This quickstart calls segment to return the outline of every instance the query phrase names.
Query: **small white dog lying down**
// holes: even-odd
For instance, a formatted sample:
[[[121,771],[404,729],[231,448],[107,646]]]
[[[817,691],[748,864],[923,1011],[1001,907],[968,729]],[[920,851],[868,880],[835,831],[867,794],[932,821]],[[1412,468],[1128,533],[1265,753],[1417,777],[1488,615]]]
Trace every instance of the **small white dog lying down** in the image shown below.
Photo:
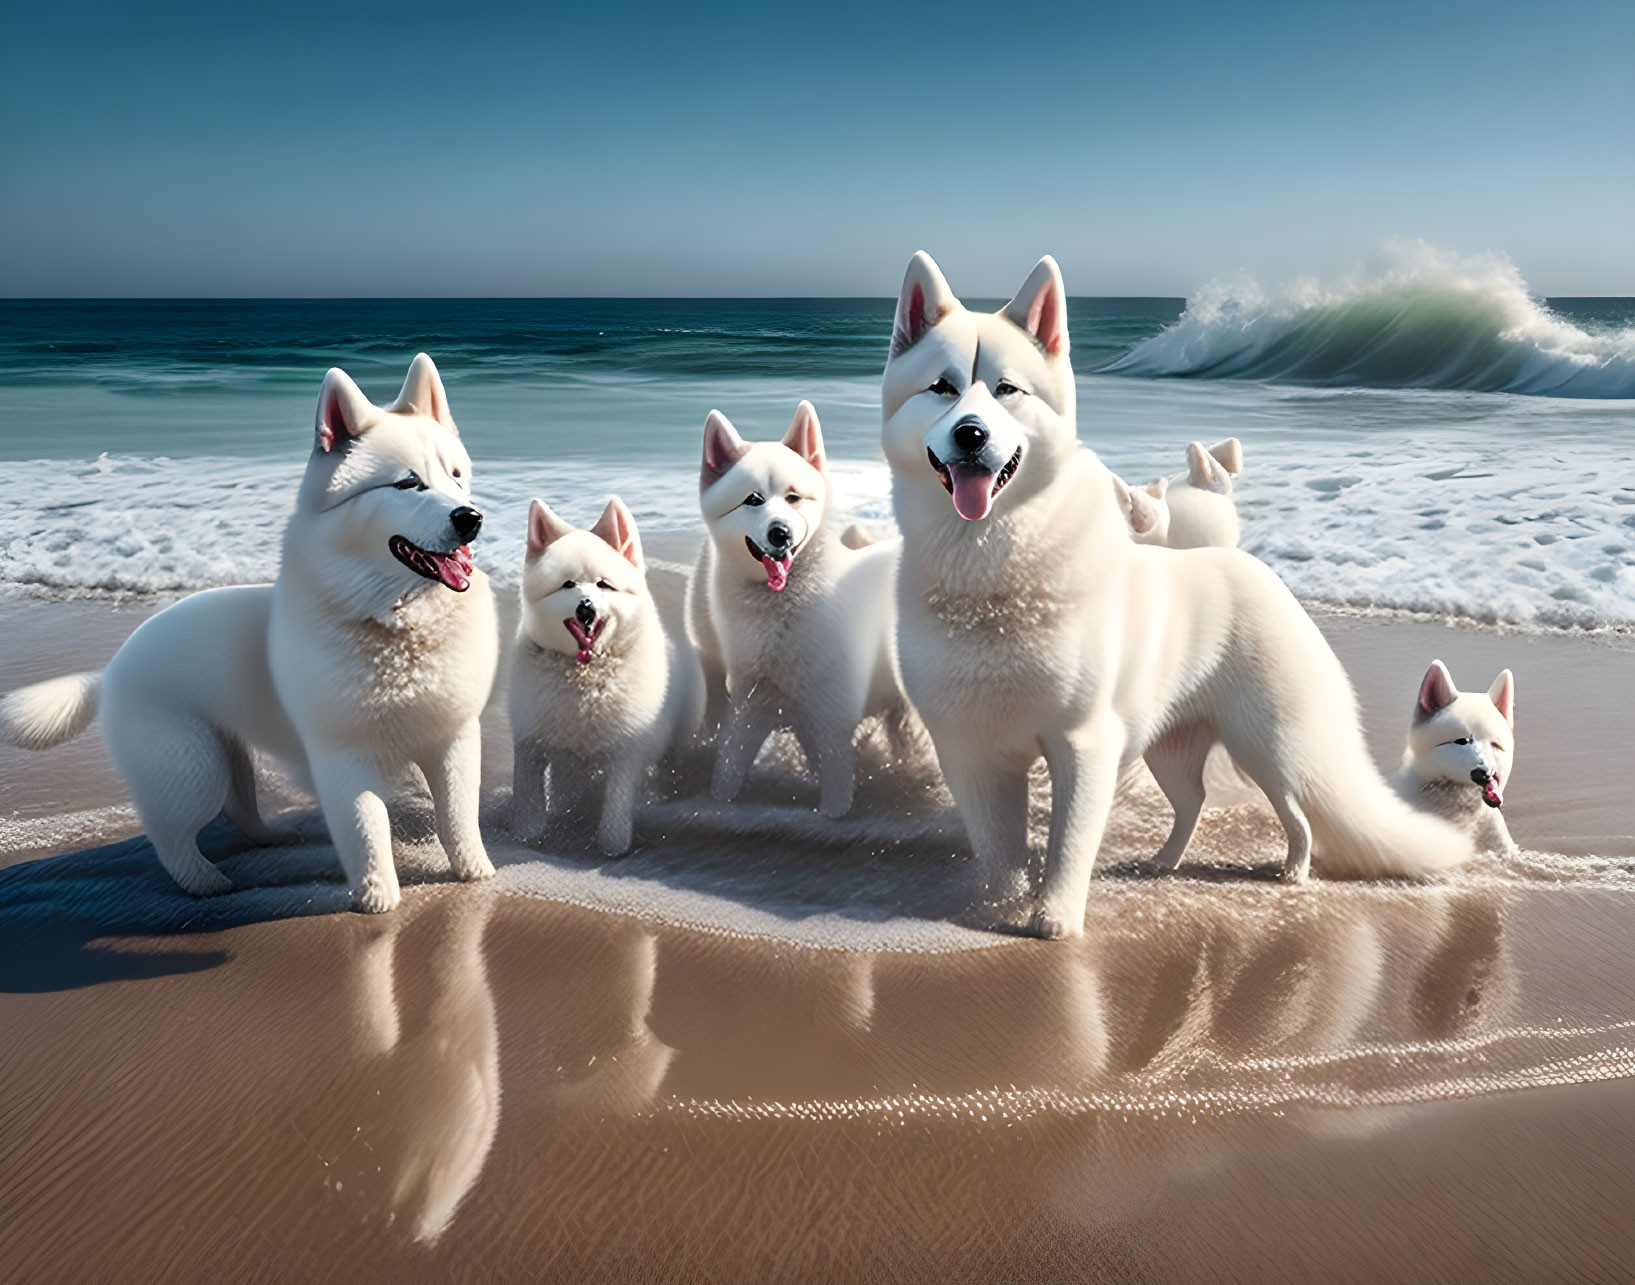
[[[521,838],[538,839],[552,816],[576,800],[599,772],[605,781],[597,842],[607,855],[621,855],[631,848],[635,808],[648,770],[672,751],[683,748],[697,734],[703,715],[704,685],[696,654],[666,631],[647,584],[638,534],[629,509],[615,496],[589,532],[571,527],[537,499],[531,503],[522,589],[522,614],[509,683],[509,710],[514,743],[514,829]]]
[[[687,594],[687,623],[711,689],[711,714],[723,707],[712,792],[719,801],[736,797],[759,750],[775,728],[791,727],[821,785],[821,811],[832,818],[847,814],[853,802],[855,765],[854,734],[862,719],[881,713],[897,742],[910,715],[893,662],[893,584],[898,546],[895,539],[850,549],[825,520],[830,491],[821,431],[814,408],[803,400],[781,442],[745,442],[722,413],[712,410],[704,428],[700,502],[707,533]]]
[[[1485,693],[1457,691],[1446,665],[1436,659],[1421,682],[1402,764],[1394,782],[1399,794],[1410,804],[1437,814],[1469,833],[1478,850],[1512,855],[1518,850],[1502,817],[1503,789],[1511,779],[1514,749],[1515,682],[1511,670],[1504,669]]]
[[[1174,827],[1155,862],[1172,868],[1186,851],[1204,800],[1203,769],[1211,748],[1219,742],[1267,795],[1287,834],[1284,877],[1301,882],[1313,866],[1322,874],[1420,877],[1468,857],[1469,837],[1402,802],[1382,778],[1363,742],[1354,695],[1341,663],[1288,589],[1264,564],[1236,549],[1158,550],[1133,543],[1105,466],[1077,440],[1064,285],[1053,259],[1042,258],[1016,297],[993,315],[966,311],[933,261],[921,252],[911,261],[902,287],[882,389],[883,439],[902,539],[898,583],[898,651],[903,683],[931,736],[990,893],[1003,894],[1028,862],[1028,772],[1041,755],[1050,769],[1053,809],[1039,905],[1025,927],[1051,938],[1081,933],[1092,873],[1120,775],[1142,756],[1175,809]]]
[[[1242,450],[1238,439],[1232,437],[1207,448],[1198,442],[1188,443],[1187,452],[1188,470],[1171,478],[1160,478],[1140,489],[1131,488],[1114,474],[1114,488],[1137,543],[1180,549],[1214,547],[1231,548],[1239,545],[1240,531],[1235,505],[1232,500],[1232,477],[1242,472]]]
[[[434,364],[424,353],[414,359],[398,399],[385,410],[372,405],[344,371],[329,370],[320,391],[312,453],[285,536],[276,584],[208,590],[185,598],[143,623],[99,675],[76,675],[13,692],[0,705],[0,735],[13,744],[42,749],[70,739],[101,710],[104,736],[161,862],[183,890],[199,895],[227,892],[232,884],[196,847],[197,833],[221,812],[251,841],[273,840],[257,813],[252,749],[271,755],[317,796],[359,911],[390,911],[401,899],[385,802],[419,767],[432,793],[439,837],[458,878],[472,880],[493,874],[478,828],[480,745],[478,722],[497,667],[497,624],[487,578],[473,567],[467,546],[483,519],[470,503],[471,469]]]

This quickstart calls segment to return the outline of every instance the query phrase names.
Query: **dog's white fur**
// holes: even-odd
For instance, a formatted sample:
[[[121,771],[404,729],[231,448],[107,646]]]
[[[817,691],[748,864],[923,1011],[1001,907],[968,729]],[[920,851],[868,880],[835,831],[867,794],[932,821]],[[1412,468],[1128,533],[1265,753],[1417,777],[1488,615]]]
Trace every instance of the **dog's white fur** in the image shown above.
[[[884,715],[899,744],[909,715],[894,665],[892,607],[898,541],[890,540],[850,548],[825,520],[830,491],[820,425],[811,403],[801,402],[781,442],[745,442],[722,413],[712,410],[705,424],[699,500],[707,532],[688,590],[687,620],[711,690],[710,710],[722,711],[712,792],[721,801],[736,797],[761,746],[775,728],[791,727],[819,781],[822,812],[836,818],[850,811],[854,792],[856,728],[867,716]],[[745,540],[766,551],[775,543],[769,533],[781,525],[793,554],[783,589],[772,590],[777,572],[756,557]]]
[[[1176,809],[1175,825],[1155,862],[1173,868],[1186,849],[1202,807],[1204,758],[1219,741],[1266,793],[1288,833],[1285,878],[1303,881],[1314,859],[1323,874],[1418,876],[1456,864],[1470,852],[1465,835],[1404,805],[1382,778],[1364,748],[1353,691],[1333,651],[1281,581],[1259,561],[1235,549],[1172,550],[1135,545],[1106,468],[1077,441],[1064,289],[1055,261],[1042,258],[1015,299],[992,316],[965,310],[933,261],[922,252],[911,261],[902,287],[883,384],[883,438],[902,543],[898,588],[898,652],[904,686],[929,731],[989,887],[1010,881],[1027,860],[1027,773],[1042,754],[1052,775],[1053,812],[1039,907],[1024,926],[1040,936],[1080,934],[1093,867],[1120,774],[1143,755]]]
[[[122,645],[101,676],[73,676],[12,693],[0,705],[0,736],[30,748],[49,748],[83,729],[100,708],[105,738],[160,859],[181,888],[197,895],[227,892],[232,884],[197,849],[197,833],[221,811],[253,842],[273,840],[256,809],[252,751],[267,752],[317,795],[359,910],[391,910],[400,898],[385,801],[419,768],[432,792],[438,833],[456,875],[469,880],[492,875],[477,822],[480,767],[478,720],[494,679],[499,639],[487,578],[468,564],[453,514],[469,508],[471,469],[434,364],[420,353],[392,407],[376,408],[342,370],[329,370],[320,392],[313,450],[285,536],[277,583],[197,592],[149,619]],[[454,566],[449,576],[469,583],[462,593],[417,573],[388,550],[394,535]]]
[[[1477,849],[1512,855],[1518,850],[1501,812],[1503,790],[1512,778],[1514,754],[1515,682],[1510,669],[1501,672],[1486,692],[1460,692],[1443,662],[1434,660],[1422,679],[1400,769],[1394,781],[1399,794],[1412,805],[1436,813],[1470,834]]]
[[[637,798],[649,768],[696,737],[703,716],[704,680],[692,647],[669,636],[648,587],[638,533],[629,509],[615,496],[590,531],[573,528],[537,499],[531,504],[522,588],[522,614],[509,683],[509,710],[514,743],[514,829],[531,840],[542,835],[552,814],[563,812],[598,774],[604,786],[597,842],[605,853],[618,856],[631,849]],[[574,633],[568,623],[581,610],[595,622],[594,638]]]
[[[1180,549],[1215,547],[1234,548],[1240,543],[1240,524],[1232,496],[1234,476],[1242,472],[1242,449],[1238,438],[1229,438],[1208,447],[1196,441],[1187,446],[1187,470],[1173,476],[1160,478],[1140,489],[1131,488],[1115,474],[1113,484],[1137,543]]]

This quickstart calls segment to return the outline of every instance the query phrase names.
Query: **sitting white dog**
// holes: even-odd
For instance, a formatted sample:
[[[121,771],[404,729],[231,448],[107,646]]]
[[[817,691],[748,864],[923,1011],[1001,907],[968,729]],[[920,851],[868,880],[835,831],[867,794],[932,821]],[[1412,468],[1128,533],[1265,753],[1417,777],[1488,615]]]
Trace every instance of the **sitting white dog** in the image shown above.
[[[1402,763],[1394,782],[1399,794],[1412,805],[1437,814],[1470,834],[1477,849],[1511,855],[1518,851],[1502,815],[1503,789],[1511,779],[1514,751],[1515,682],[1511,670],[1503,670],[1485,693],[1458,691],[1446,666],[1438,659],[1432,662],[1421,683]]]
[[[538,839],[552,817],[580,795],[596,773],[604,778],[598,845],[610,856],[630,850],[638,795],[649,768],[696,736],[703,714],[704,682],[695,653],[665,629],[647,584],[638,533],[629,509],[615,496],[590,531],[575,529],[536,498],[530,508],[522,591],[522,616],[510,675],[509,708],[514,744],[514,828],[522,838]]]
[[[1207,448],[1197,441],[1187,445],[1187,470],[1173,477],[1159,478],[1143,488],[1131,488],[1115,474],[1112,479],[1116,495],[1138,543],[1179,549],[1238,546],[1240,538],[1239,521],[1232,495],[1234,476],[1242,472],[1242,448],[1237,438],[1228,438]]]
[[[105,739],[162,864],[180,886],[195,896],[227,892],[232,884],[198,849],[196,836],[220,811],[253,842],[273,839],[257,814],[252,749],[269,753],[317,795],[359,911],[390,911],[401,899],[385,802],[419,767],[435,801],[437,832],[457,877],[470,881],[493,874],[478,828],[480,745],[478,722],[497,668],[497,624],[487,578],[472,565],[467,542],[477,535],[483,516],[469,503],[472,472],[435,365],[424,353],[414,359],[398,399],[385,410],[372,405],[344,371],[330,369],[320,391],[312,453],[285,536],[276,584],[208,590],[184,599],[144,622],[99,675],[75,675],[10,693],[0,705],[0,735],[13,744],[40,749],[68,740],[101,711]]]
[[[855,765],[854,734],[862,719],[881,713],[898,742],[910,714],[898,681],[893,656],[893,582],[899,543],[893,540],[849,548],[825,521],[830,491],[819,419],[810,403],[801,402],[782,441],[746,443],[720,411],[711,411],[704,432],[700,501],[707,533],[688,591],[688,626],[711,686],[711,712],[723,707],[712,793],[723,802],[736,797],[759,750],[775,728],[790,726],[820,782],[822,811],[833,818],[847,814],[853,804]]]

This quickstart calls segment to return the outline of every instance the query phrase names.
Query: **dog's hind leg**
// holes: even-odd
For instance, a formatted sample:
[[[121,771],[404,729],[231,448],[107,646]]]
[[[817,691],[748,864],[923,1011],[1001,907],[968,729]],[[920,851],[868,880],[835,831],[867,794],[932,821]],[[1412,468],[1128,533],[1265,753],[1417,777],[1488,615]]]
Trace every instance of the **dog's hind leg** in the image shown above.
[[[394,909],[402,898],[393,857],[390,824],[385,803],[386,787],[378,770],[361,758],[343,752],[311,755],[311,767],[325,821],[352,891],[353,907],[362,913],[378,913]]]
[[[202,855],[196,843],[199,832],[222,812],[229,790],[229,754],[216,730],[197,719],[172,717],[161,722],[144,720],[140,727],[109,726],[108,743],[114,762],[126,780],[142,823],[164,868],[183,890],[198,897],[230,892],[233,883]]]
[[[1091,877],[1112,805],[1126,734],[1122,724],[1108,712],[1070,733],[1046,739],[1044,747],[1052,784],[1052,817],[1040,909],[1029,923],[1029,932],[1047,938],[1075,937],[1082,933]]]
[[[724,802],[733,800],[742,788],[755,759],[777,722],[777,707],[771,696],[753,688],[744,697],[730,701],[722,725],[711,791],[716,800]]]
[[[1194,835],[1205,799],[1204,770],[1214,736],[1203,728],[1188,728],[1167,734],[1146,751],[1145,760],[1154,778],[1172,805],[1174,820],[1170,835],[1149,864],[1160,872],[1171,872],[1178,866]]]
[[[633,841],[634,815],[638,794],[647,765],[638,755],[628,753],[610,760],[607,770],[602,810],[598,832],[598,845],[607,856],[619,856],[629,851]]]
[[[229,778],[224,810],[228,819],[244,838],[254,845],[265,847],[279,843],[284,837],[267,825],[260,815],[257,800],[254,759],[248,748],[236,738],[225,741]]]
[[[481,731],[477,719],[472,718],[456,735],[439,755],[420,764],[433,801],[438,835],[455,876],[462,881],[485,879],[495,874],[477,825],[480,796]]]
[[[1257,745],[1247,740],[1235,746],[1230,744],[1225,747],[1240,767],[1263,792],[1283,825],[1288,845],[1281,876],[1284,881],[1297,884],[1304,883],[1309,878],[1313,845],[1310,825],[1295,795],[1294,786],[1281,762],[1277,747]]]

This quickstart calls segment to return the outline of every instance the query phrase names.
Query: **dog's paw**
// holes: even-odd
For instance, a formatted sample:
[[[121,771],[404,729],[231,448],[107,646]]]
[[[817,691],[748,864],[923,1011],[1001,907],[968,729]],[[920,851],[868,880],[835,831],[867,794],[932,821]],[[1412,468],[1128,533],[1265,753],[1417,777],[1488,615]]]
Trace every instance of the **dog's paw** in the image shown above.
[[[213,866],[201,860],[200,865],[183,876],[175,876],[178,884],[189,894],[196,897],[206,897],[222,895],[232,891],[233,887],[232,881]]]
[[[1278,880],[1283,883],[1292,886],[1301,886],[1307,884],[1310,880],[1310,860],[1298,865],[1285,864],[1279,871]]]
[[[496,870],[484,851],[480,850],[473,855],[469,855],[456,862],[450,862],[458,880],[468,882],[478,881],[492,878]]]
[[[1062,940],[1083,935],[1082,920],[1076,924],[1066,917],[1041,908],[1028,919],[1025,930],[1028,935],[1047,940]]]
[[[384,881],[374,877],[367,877],[362,884],[352,890],[352,908],[359,913],[375,914],[388,912],[396,908],[401,899],[401,892],[395,880],[388,887]]]

